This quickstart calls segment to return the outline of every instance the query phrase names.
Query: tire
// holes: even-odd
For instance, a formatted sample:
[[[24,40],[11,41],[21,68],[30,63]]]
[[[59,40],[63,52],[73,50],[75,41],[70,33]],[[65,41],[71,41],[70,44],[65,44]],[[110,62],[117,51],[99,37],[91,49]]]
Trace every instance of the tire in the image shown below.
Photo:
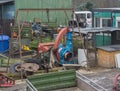
[[[9,69],[9,72],[12,73],[16,73],[17,71],[15,69],[16,66],[20,65],[20,62],[17,63],[13,64],[12,64]]]

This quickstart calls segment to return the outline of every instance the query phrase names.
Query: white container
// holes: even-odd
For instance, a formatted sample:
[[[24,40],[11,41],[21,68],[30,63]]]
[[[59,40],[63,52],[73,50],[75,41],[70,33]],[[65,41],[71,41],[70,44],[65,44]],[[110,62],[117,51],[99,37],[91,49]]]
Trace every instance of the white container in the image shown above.
[[[120,54],[116,54],[115,57],[116,68],[120,68]]]
[[[78,49],[78,65],[79,63],[82,67],[83,66],[87,65],[87,59],[86,55],[87,53],[86,49]]]

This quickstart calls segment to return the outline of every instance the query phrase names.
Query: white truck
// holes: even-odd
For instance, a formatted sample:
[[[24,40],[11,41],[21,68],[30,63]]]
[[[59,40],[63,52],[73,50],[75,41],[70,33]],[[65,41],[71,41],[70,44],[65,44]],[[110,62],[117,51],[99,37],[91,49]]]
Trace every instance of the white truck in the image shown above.
[[[92,12],[90,11],[76,11],[74,16],[74,20],[76,20],[79,24],[80,27],[92,27]]]
[[[75,11],[74,14],[74,26],[77,26],[77,21],[79,25],[81,28],[91,28],[92,26],[92,12],[90,11]],[[69,24],[70,26],[70,21]],[[72,21],[71,24],[72,26]]]

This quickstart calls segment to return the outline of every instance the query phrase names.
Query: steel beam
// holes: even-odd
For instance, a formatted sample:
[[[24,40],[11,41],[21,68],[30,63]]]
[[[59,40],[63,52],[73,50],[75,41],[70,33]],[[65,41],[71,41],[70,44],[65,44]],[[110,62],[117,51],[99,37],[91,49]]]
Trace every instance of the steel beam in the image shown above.
[[[17,11],[27,12],[26,11],[30,12],[33,11],[31,12],[35,11],[33,12],[40,11],[73,11],[75,9],[71,8],[42,8],[44,9],[38,8],[26,8],[22,9],[18,9]]]

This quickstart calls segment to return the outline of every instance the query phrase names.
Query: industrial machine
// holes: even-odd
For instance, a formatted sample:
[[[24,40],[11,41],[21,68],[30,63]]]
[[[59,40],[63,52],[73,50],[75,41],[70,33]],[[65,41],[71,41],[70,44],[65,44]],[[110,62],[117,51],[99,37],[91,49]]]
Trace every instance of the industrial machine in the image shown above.
[[[7,76],[1,73],[0,74],[0,87],[10,87],[15,85],[15,80],[14,80],[11,78],[10,78]]]
[[[48,35],[52,36],[52,31],[50,31],[54,29],[51,28],[47,26],[49,25],[43,24],[40,22],[34,22],[31,24],[32,32],[34,37],[38,37],[39,39],[40,35],[45,34],[50,34]]]
[[[55,37],[55,42],[49,43],[39,43],[38,48],[38,56],[37,58],[24,60],[26,62],[21,65],[21,64],[13,64],[12,67],[9,68],[12,69],[13,73],[14,72],[19,70],[20,72],[20,68],[21,70],[23,66],[22,65],[24,65],[24,70],[29,71],[33,71],[33,70],[30,69],[36,69],[34,71],[35,71],[38,69],[44,69],[48,70],[50,62],[52,60],[54,60],[54,62],[52,62],[53,64],[56,63],[60,65],[67,64],[73,64],[74,62],[72,58],[73,57],[73,53],[72,38],[72,32],[68,29],[70,28],[67,27],[63,28],[59,28],[58,31],[59,29],[58,33],[59,32],[56,38]],[[32,64],[36,64],[40,67],[39,68],[37,66],[34,67],[36,67],[38,68],[35,68],[37,69],[33,68],[34,65]],[[63,43],[61,42],[63,39],[64,37],[65,42]],[[52,58],[50,61],[51,55],[52,57]],[[28,65],[26,64],[29,63]],[[28,66],[25,66],[26,65]]]
[[[72,32],[68,30],[70,29],[67,27],[66,28],[60,29],[59,28],[59,32],[56,38],[54,43],[40,43],[38,46],[38,53],[45,52],[49,50],[50,48],[51,46],[52,48],[52,52],[53,50],[55,57],[58,59],[56,60],[60,63],[59,64],[63,65],[61,64],[70,64],[74,62],[71,60],[73,54],[72,49],[73,51],[72,47],[73,49],[72,42]],[[61,41],[63,37],[64,37],[66,41],[63,45],[61,42]]]

